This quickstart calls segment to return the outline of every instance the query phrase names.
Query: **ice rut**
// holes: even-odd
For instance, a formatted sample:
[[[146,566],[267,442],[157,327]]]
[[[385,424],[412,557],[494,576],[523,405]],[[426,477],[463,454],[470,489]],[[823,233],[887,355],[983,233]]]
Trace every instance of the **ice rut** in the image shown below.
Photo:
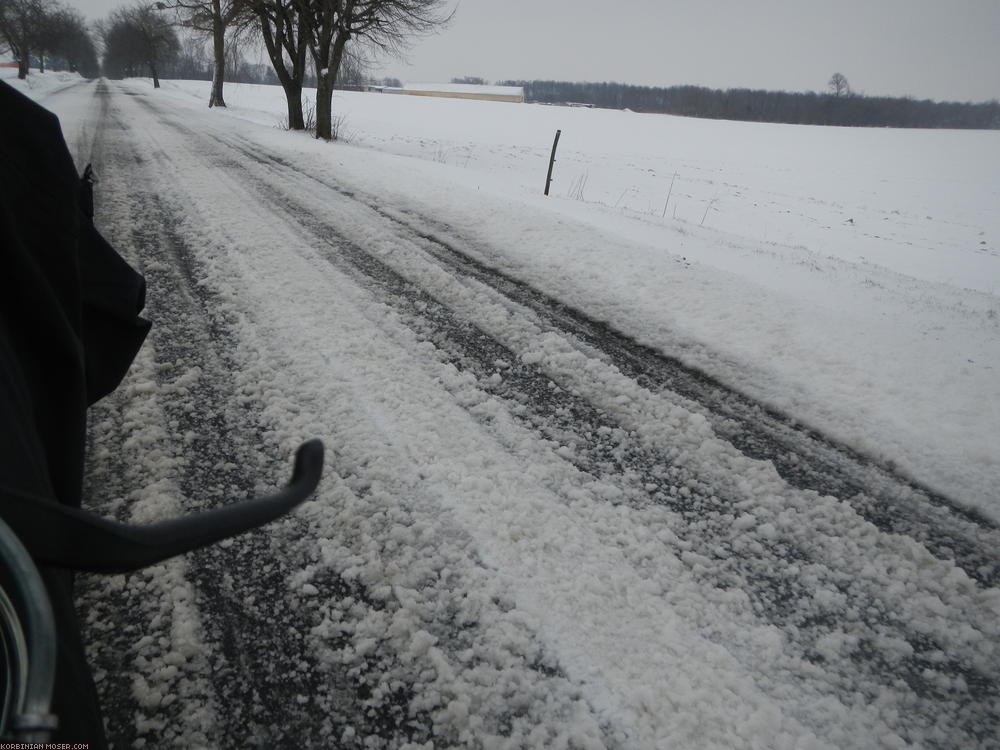
[[[515,451],[521,438],[496,417],[501,412],[585,476],[599,492],[645,528],[680,565],[683,577],[638,541],[623,553],[706,638],[722,644],[755,678],[759,688],[820,737],[840,746],[870,745],[893,736],[930,746],[990,746],[998,728],[996,626],[997,530],[955,511],[943,501],[760,408],[709,379],[626,339],[464,253],[450,231],[416,215],[386,209],[319,174],[308,175],[246,140],[217,132],[213,138],[188,130],[186,147],[213,166],[231,188],[269,215],[280,217],[290,238],[366,288],[419,338],[434,345],[429,355],[469,376],[455,391],[486,430]],[[326,709],[341,710],[337,733],[350,725],[394,741],[456,730],[420,711],[405,686],[423,685],[383,640],[369,670],[398,677],[402,692],[343,711],[367,682],[344,680],[341,692],[327,690]],[[224,350],[233,332],[224,324],[204,338],[178,327],[184,345],[170,356],[211,373],[221,367],[193,364],[212,340]],[[576,701],[552,655],[534,654],[533,689]],[[345,492],[382,513],[403,512],[372,489],[372,469],[354,465]],[[213,273],[185,254],[161,261],[165,267],[189,271],[188,285],[201,316],[212,321],[214,303],[193,280]],[[476,640],[477,635],[429,614],[424,626],[454,655]],[[335,574],[325,590],[369,612],[383,606],[380,597]],[[461,620],[461,605],[447,600],[447,587],[414,580],[414,590],[429,587],[453,623]],[[512,735],[516,710],[486,703],[498,735]],[[280,603],[310,613],[322,633],[333,612],[285,598]],[[236,703],[273,731],[285,731],[251,698]],[[222,380],[199,396],[213,400],[240,390]],[[230,416],[231,430],[244,431],[261,417]],[[212,636],[224,645],[244,624],[238,623]],[[254,676],[247,670],[237,682],[252,692]],[[351,619],[351,607],[334,603],[337,617]],[[213,592],[213,583],[192,575],[201,592]],[[693,606],[696,595],[725,604]],[[388,530],[377,526],[367,531],[374,541]],[[374,704],[381,722],[363,719]],[[208,622],[217,615],[210,605],[200,613]],[[191,485],[207,479],[187,469]],[[322,680],[305,685],[322,695]],[[203,558],[197,567],[211,571],[212,560]],[[330,652],[313,645],[310,657]],[[469,398],[469,382],[482,397]],[[253,428],[242,443],[255,444]],[[777,631],[780,647],[768,646]],[[169,421],[184,424],[179,411]]]
[[[152,290],[147,310],[157,326],[115,405],[99,409],[93,430],[96,455],[136,461],[143,471],[127,471],[128,484],[107,482],[117,473],[95,462],[89,478],[98,495],[114,501],[108,487],[121,491],[123,484],[148,502],[151,513],[178,513],[247,497],[260,488],[257,478],[279,479],[289,467],[262,452],[264,427],[259,412],[241,406],[233,389],[230,326],[209,294],[195,283],[198,273],[188,247],[172,229],[170,214],[155,194],[139,188],[124,194],[113,186],[129,184],[119,179],[151,166],[133,146],[127,124],[107,105],[108,93],[103,86],[97,93],[105,102],[96,155],[105,177],[101,215],[115,216],[113,238],[124,251],[139,252],[133,260],[143,270]],[[297,700],[301,695],[323,695],[298,665],[305,660],[302,631],[278,627],[289,607],[282,597],[288,565],[298,562],[276,552],[273,538],[257,534],[109,584],[150,621],[137,617],[121,634],[101,633],[97,662],[107,670],[127,652],[135,658],[132,685],[109,679],[107,699],[112,735],[119,742],[143,741],[151,732],[164,743],[199,741],[214,746],[243,746],[261,742],[307,746],[309,724],[302,716],[314,709]],[[284,653],[284,660],[261,661],[246,658],[248,640],[255,651]],[[257,592],[274,591],[274,596],[251,597],[246,590],[251,575]],[[91,584],[107,592],[108,584],[97,579]],[[166,498],[191,499],[178,505]],[[105,605],[95,592],[95,606]],[[108,202],[122,202],[112,210]]]

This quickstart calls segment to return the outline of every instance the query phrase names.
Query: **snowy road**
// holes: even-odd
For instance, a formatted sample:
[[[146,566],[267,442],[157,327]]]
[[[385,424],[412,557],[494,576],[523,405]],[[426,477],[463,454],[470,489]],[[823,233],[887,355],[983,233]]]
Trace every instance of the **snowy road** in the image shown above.
[[[101,512],[139,522],[242,497],[285,479],[293,445],[316,435],[328,446],[328,472],[317,499],[266,531],[130,576],[86,580],[85,619],[112,736],[120,747],[427,747],[816,748],[820,747],[1000,747],[1000,530],[860,457],[555,301],[488,263],[497,249],[471,244],[462,229],[386,202],[247,126],[161,105],[145,88],[109,82],[62,91],[88,113],[69,143],[78,159],[92,158],[100,175],[97,223],[147,277],[153,333],[122,390],[93,414],[89,487]]]

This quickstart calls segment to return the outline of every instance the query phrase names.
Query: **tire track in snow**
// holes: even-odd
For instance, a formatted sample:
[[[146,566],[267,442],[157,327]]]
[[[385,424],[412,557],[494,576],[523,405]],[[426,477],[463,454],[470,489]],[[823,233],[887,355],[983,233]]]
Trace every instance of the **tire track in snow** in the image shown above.
[[[746,456],[772,462],[780,475],[792,486],[844,498],[861,516],[885,532],[914,538],[942,560],[952,560],[977,581],[989,587],[1000,585],[1000,560],[995,552],[1000,546],[1000,527],[980,514],[952,503],[948,498],[910,480],[774,410],[751,399],[706,374],[645,345],[574,308],[565,305],[458,249],[456,240],[446,238],[452,229],[412,214],[399,217],[384,209],[382,213],[425,239],[428,252],[458,272],[475,279],[531,309],[552,326],[592,346],[629,377],[650,390],[675,392],[699,406],[716,431]]]
[[[306,532],[303,523],[291,519],[282,530],[191,554],[190,577],[198,588],[204,625],[214,658],[212,681],[220,708],[218,746],[328,746],[338,727],[352,729],[360,748],[379,738],[390,743],[429,737],[431,719],[408,713],[414,691],[403,686],[381,695],[387,661],[399,661],[395,654],[373,654],[338,684],[314,664],[322,657],[307,640],[311,628],[323,627],[326,619],[288,591],[289,580],[315,560],[294,542]],[[185,462],[180,489],[190,498],[213,497],[220,502],[250,489],[246,476],[241,477],[253,446],[267,440],[259,431],[241,436],[256,419],[248,413],[228,414],[220,404],[246,401],[225,375],[235,369],[226,351],[236,338],[218,312],[219,302],[204,286],[205,275],[181,237],[165,227],[177,226],[179,218],[154,197],[140,194],[138,214],[147,217],[133,228],[153,288],[160,289],[160,304],[151,293],[150,315],[157,323],[158,356],[169,361],[171,373],[182,372],[176,403],[166,405],[174,443],[185,444]],[[337,598],[360,601],[372,612],[385,608],[379,598],[357,583],[324,572],[317,574],[309,585]],[[160,150],[130,160],[140,165],[150,160],[165,169],[168,157]],[[161,387],[171,388],[171,377],[161,377]],[[246,571],[245,581],[232,576],[237,569]],[[352,740],[341,738],[341,747],[352,747]]]
[[[950,728],[940,739],[947,744],[962,735],[969,744],[987,740],[998,719],[989,707],[997,695],[994,663],[991,676],[979,673],[973,655],[942,657],[949,647],[917,631],[875,587],[848,580],[809,548],[808,539],[776,538],[760,521],[748,526],[729,510],[739,502],[700,480],[667,454],[654,451],[623,431],[615,420],[569,390],[555,385],[541,368],[523,365],[516,354],[428,293],[341,234],[335,223],[319,219],[310,206],[294,202],[287,194],[248,172],[267,202],[329,244],[328,260],[376,290],[381,300],[403,312],[409,324],[440,349],[447,360],[476,376],[483,390],[526,407],[525,422],[559,444],[574,444],[571,460],[599,478],[617,483],[630,503],[652,502],[666,504],[693,533],[685,536],[693,545],[688,551],[711,563],[702,579],[705,584],[748,593],[754,614],[794,634],[800,660],[798,677],[826,662],[837,662],[841,639],[854,640],[846,671],[840,674],[832,664],[831,689],[849,694],[860,692],[875,701],[880,690],[895,686],[901,677],[908,685],[909,696],[903,698],[908,720],[931,736],[943,720]],[[856,623],[847,628],[813,599],[820,586],[845,609],[858,613]],[[965,683],[969,694],[964,706],[951,703],[949,680]],[[912,648],[911,656],[897,654],[878,645],[894,638]],[[232,163],[230,169],[245,169],[244,164]],[[907,727],[897,727],[907,737]]]
[[[723,512],[733,500],[713,496],[712,487],[695,485],[687,498],[667,498],[667,505],[684,516],[692,536],[699,536],[701,548],[690,551],[708,562],[706,580],[727,585],[716,578],[730,565],[736,566],[737,578],[728,585],[741,584],[761,601],[760,614],[785,627],[811,631],[802,643],[820,645],[831,661],[841,659],[875,675],[877,679],[862,689],[878,693],[894,677],[902,675],[911,683],[912,696],[904,696],[903,718],[894,722],[904,734],[908,728],[899,726],[911,720],[929,745],[945,745],[963,735],[967,744],[988,744],[997,717],[988,707],[995,698],[995,664],[988,665],[986,678],[981,680],[965,654],[942,669],[940,659],[955,658],[931,638],[921,639],[904,614],[891,611],[900,600],[894,595],[879,606],[875,586],[846,580],[843,572],[799,569],[812,567],[813,558],[779,536],[778,541],[757,520],[750,526],[733,528],[733,523],[745,524],[743,517]],[[331,238],[332,259],[348,270],[341,257],[347,250],[355,268],[362,268],[385,303],[395,304],[414,326],[437,345],[459,366],[476,374],[484,390],[489,390],[489,379],[500,373],[494,368],[498,360],[517,361],[505,346],[442,303],[434,296],[417,288],[428,283],[426,278],[406,279],[341,236],[336,226],[307,217],[308,231],[314,237]],[[586,432],[601,435],[615,428],[607,424],[607,404],[600,408],[563,388],[553,393],[546,376],[537,368],[525,367],[496,383],[494,392],[506,400],[525,401],[531,426],[560,439],[568,434],[586,438]],[[602,439],[578,441],[576,460],[582,467],[600,474],[595,467],[608,466],[604,473],[615,480],[628,471],[636,474],[618,484],[644,487],[641,492],[633,492],[630,501],[649,493],[644,482],[659,463],[670,468],[670,453],[658,453],[626,430],[623,440],[602,443]],[[852,633],[836,633],[837,614],[803,600],[803,588],[811,596],[824,581],[832,586],[821,590],[833,600],[844,597],[841,607],[857,605],[863,615],[862,641],[841,658],[836,653]],[[301,220],[314,212],[311,206],[286,202],[289,221]],[[826,672],[847,682],[839,687],[847,692],[858,692],[856,669],[839,675],[832,670]],[[966,681],[972,697],[951,699],[955,692],[940,680]],[[879,639],[892,645],[894,637],[901,636],[894,649],[908,643],[917,655],[893,654]],[[283,202],[275,187],[258,177],[260,188],[280,207]],[[710,542],[721,540],[730,544],[721,563]],[[740,569],[740,555],[755,555],[758,568]],[[246,168],[222,154],[220,166]],[[261,150],[257,148],[242,155],[261,162]],[[653,469],[643,468],[643,454],[652,456]],[[631,373],[613,357],[605,354],[627,377]],[[545,305],[540,317],[543,321],[554,312]],[[684,476],[666,477],[677,488]],[[302,176],[284,174],[281,179],[293,181]],[[821,529],[830,539],[838,529]],[[602,343],[601,337],[589,347],[592,352]],[[842,515],[845,521],[856,523],[848,514]],[[693,568],[700,564],[696,557],[691,557]],[[906,693],[897,684],[888,687]],[[913,574],[901,569],[904,579]],[[572,336],[587,342],[586,335]],[[651,475],[662,484],[664,477]],[[344,195],[342,188],[328,186]],[[537,293],[529,294],[529,299],[538,299]],[[821,670],[822,658],[814,663]],[[557,328],[565,338],[565,329]],[[699,554],[707,549],[713,554]]]
[[[433,705],[433,699],[416,694],[432,664],[391,650],[399,646],[386,637],[366,653],[346,662],[340,653],[357,645],[343,635],[373,619],[399,619],[398,607],[339,566],[319,564],[313,526],[332,524],[313,504],[310,512],[292,519],[256,543],[237,542],[190,556],[190,575],[198,589],[202,618],[213,656],[212,683],[219,708],[217,745],[388,747],[460,735],[418,705]],[[137,191],[134,234],[151,281],[150,313],[161,330],[153,337],[159,359],[169,360],[172,373],[161,374],[160,390],[177,387],[174,403],[165,405],[173,443],[184,444],[183,488],[189,497],[217,496],[223,501],[247,486],[237,467],[252,462],[253,444],[274,438],[260,433],[260,415],[205,408],[204,404],[247,402],[243,392],[226,377],[242,363],[230,356],[240,332],[226,322],[227,303],[208,282],[213,273],[201,267],[184,236],[184,220],[171,201]],[[569,718],[582,702],[536,644],[522,649],[523,626],[500,622],[513,641],[508,654],[476,655],[482,649],[475,635],[479,618],[493,617],[491,608],[510,609],[501,601],[434,602],[433,595],[450,592],[431,588],[425,608],[446,620],[427,626],[448,638],[447,648],[475,679],[508,701],[522,695],[495,716],[475,717],[484,730],[477,741],[523,733],[553,742],[555,728],[523,726],[533,711],[518,704],[532,694],[540,706],[565,701]],[[170,157],[153,144],[153,150],[123,158],[141,168],[133,181],[140,185],[150,182],[149,171],[169,172]],[[420,526],[404,509],[383,510],[373,505],[390,525],[380,533]],[[246,582],[235,581],[232,573],[246,557],[267,561],[252,568]],[[525,661],[533,676],[528,684],[503,661]],[[400,499],[380,493],[377,503],[397,506]],[[461,705],[444,709],[461,726]],[[349,501],[376,494],[362,485]],[[212,441],[219,434],[228,436],[222,449]],[[470,683],[464,691],[475,699],[478,686]],[[461,583],[459,573],[448,573],[449,584]],[[419,577],[423,562],[408,561]],[[289,594],[290,582],[306,595]],[[330,550],[334,563],[343,552]],[[391,558],[391,547],[380,552]]]
[[[496,675],[502,679],[494,688],[494,677],[483,683],[484,678],[494,671],[490,663],[496,660],[506,660],[507,642],[511,635],[504,635],[502,641],[496,641],[496,635],[491,636],[492,643],[485,649],[475,638],[471,639],[472,648],[465,648],[464,643],[469,640],[467,630],[468,616],[464,614],[458,621],[465,624],[456,631],[450,631],[446,626],[443,633],[449,637],[442,647],[446,653],[453,654],[456,668],[460,666],[469,674],[458,673],[458,677],[473,681],[467,687],[481,693],[484,686],[491,693],[502,689],[504,705],[509,702],[509,709],[498,715],[479,715],[477,719],[487,718],[491,724],[499,720],[499,732],[501,736],[513,735],[515,731],[522,734],[526,733],[533,738],[526,746],[547,746],[550,742],[543,742],[547,735],[558,745],[558,738],[551,733],[564,736],[566,731],[559,728],[574,713],[572,704],[561,709],[559,704],[564,703],[565,688],[559,684],[565,681],[557,672],[537,655],[532,655],[533,647],[529,647],[526,654],[520,650],[524,647],[517,643],[523,636],[512,641],[516,648],[515,655],[520,663],[519,669],[509,676],[502,671]],[[447,723],[434,726],[433,739],[447,743],[449,735]],[[467,738],[462,744],[486,744],[490,734],[478,733]],[[412,503],[413,499],[406,490],[411,488],[403,487],[403,492],[396,493],[394,503],[405,498],[407,503]],[[460,710],[449,705],[445,713],[450,715],[446,717],[452,720],[461,719],[461,714],[453,715]],[[447,622],[427,623],[434,631],[440,632],[442,624],[447,626]],[[545,712],[545,720],[540,722],[537,717],[531,721],[533,715],[536,711]],[[459,587],[457,591],[445,592],[450,596],[466,596]],[[485,657],[477,657],[469,664],[469,655],[482,651]],[[447,612],[438,605],[435,620]],[[528,701],[526,697],[536,692],[539,700]],[[213,164],[214,173],[223,173],[217,167],[223,165]],[[233,197],[242,203],[243,197],[241,192]],[[506,631],[510,625],[501,620],[500,624]],[[604,746],[616,744],[610,740],[600,743]],[[205,158],[205,149],[198,151],[200,157]],[[746,707],[738,706],[740,713],[746,713]],[[419,526],[427,526],[426,516]],[[390,537],[389,542],[394,545],[397,541]],[[495,652],[502,643],[501,654]],[[686,703],[691,701],[685,696],[682,702]],[[454,578],[453,573],[448,573],[448,579]],[[273,221],[274,216],[268,215],[268,220]],[[391,551],[392,547],[387,546],[385,551]],[[396,531],[392,529],[392,537],[396,535]],[[475,609],[481,607],[473,602]],[[440,689],[435,684],[434,692]],[[515,682],[510,685],[511,676]],[[490,730],[488,724],[483,728]],[[650,623],[655,627],[658,623]],[[526,718],[530,721],[525,725]],[[338,617],[344,613],[339,612]]]
[[[156,350],[151,373],[162,412],[157,422],[164,453],[179,451],[174,469],[178,483],[170,488],[188,501],[174,512],[192,512],[260,493],[260,480],[285,481],[291,462],[266,455],[258,448],[267,443],[262,415],[244,407],[232,378],[232,347],[237,343],[223,305],[200,281],[203,276],[190,249],[173,229],[178,221],[158,196],[138,187],[132,191],[129,210],[130,238],[122,237],[121,247],[134,249],[151,288],[146,313],[156,323],[147,346]],[[216,733],[208,744],[219,747],[323,745],[312,700],[301,701],[302,695],[321,699],[324,692],[318,676],[300,666],[310,662],[302,630],[287,627],[287,616],[299,609],[288,597],[286,579],[301,561],[285,554],[280,541],[270,534],[258,532],[185,556],[186,578],[197,593],[196,606],[210,664],[197,667],[211,672],[212,695],[204,696],[204,704],[219,706],[211,725]],[[142,710],[118,712],[113,725],[120,739],[128,741],[144,736],[188,746],[199,738],[185,729],[183,712],[203,709],[191,701],[176,701],[173,706],[149,701],[148,677],[170,668],[170,661],[159,665],[155,654],[139,667],[133,680]],[[143,186],[151,180],[142,173],[161,170],[168,157],[160,151],[137,153],[120,114],[105,109],[105,116],[114,118],[122,135],[111,145],[103,138],[109,179]],[[139,442],[152,425],[134,425]],[[109,710],[116,711],[119,700],[108,700]],[[136,727],[135,716],[152,715]],[[296,533],[294,520],[288,520],[291,535]],[[107,633],[94,634],[99,641],[109,637]],[[197,678],[208,685],[204,673]],[[166,729],[177,725],[173,735]]]
[[[144,249],[147,276],[159,295],[152,296],[148,311],[158,330],[153,338],[157,359],[164,364],[157,380],[159,387],[172,395],[164,404],[172,444],[181,446],[184,463],[179,488],[192,511],[229,503],[259,494],[261,481],[277,482],[286,479],[290,463],[271,460],[260,448],[267,443],[263,421],[255,409],[239,406],[239,392],[230,374],[235,370],[230,348],[236,341],[225,321],[219,319],[220,300],[198,282],[203,276],[183,239],[169,231],[148,231],[176,224],[174,213],[153,196],[140,194],[145,224],[136,230],[136,244]],[[307,710],[299,698],[323,692],[313,674],[298,668],[307,658],[301,631],[287,628],[285,619],[298,608],[288,598],[285,580],[297,560],[287,558],[275,540],[273,528],[189,554],[189,577],[198,591],[202,623],[214,657],[212,682],[219,695],[222,745],[228,747],[265,746],[309,747],[313,742]],[[283,531],[295,529],[294,520],[280,522]]]
[[[808,540],[772,539],[771,530],[755,534],[760,522],[747,527],[726,509],[736,504],[732,498],[718,497],[712,487],[696,481],[689,495],[654,497],[654,501],[666,504],[703,536],[692,552],[713,563],[704,583],[745,590],[752,597],[754,613],[787,630],[796,632],[802,660],[815,665],[834,660],[845,639],[853,642],[848,661],[854,674],[844,673],[831,680],[835,689],[866,693],[871,700],[902,677],[910,687],[905,710],[920,731],[932,738],[944,712],[958,715],[945,735],[951,742],[959,732],[970,742],[980,742],[989,737],[997,717],[989,707],[997,695],[995,676],[981,673],[971,655],[942,657],[949,647],[914,630],[913,624],[894,611],[892,600],[883,600],[876,587],[845,580],[843,573],[827,569],[808,549]],[[691,478],[665,454],[657,454],[621,433],[620,427],[583,400],[552,384],[547,375],[534,367],[505,368],[496,388],[489,388],[490,379],[500,374],[496,362],[518,362],[513,352],[439,302],[433,296],[343,235],[334,222],[319,219],[314,207],[298,203],[261,176],[252,174],[245,165],[256,162],[287,181],[299,178],[290,167],[274,170],[260,151],[240,147],[245,162],[222,156],[218,166],[246,172],[268,204],[284,212],[289,223],[301,222],[314,238],[323,238],[329,247],[328,260],[375,288],[383,302],[403,311],[412,326],[447,354],[454,364],[475,374],[485,390],[528,407],[527,422],[563,442],[572,435],[579,466],[607,478],[617,479],[633,502],[647,493],[641,487],[691,487]],[[821,582],[830,595],[850,611],[861,612],[861,625],[842,633],[835,618],[811,601]],[[969,696],[956,705],[951,699],[951,680],[963,685]],[[908,657],[879,646],[895,638],[912,651]],[[800,569],[811,569],[809,578],[799,580]],[[741,556],[749,547],[755,554],[750,559]],[[933,722],[920,718],[937,713]]]
[[[952,560],[977,581],[992,588],[1000,584],[1000,526],[975,512],[954,504],[946,497],[916,483],[760,403],[673,357],[655,350],[565,304],[479,259],[488,253],[475,248],[475,243],[453,237],[455,229],[410,211],[393,209],[379,200],[343,186],[326,175],[315,175],[239,138],[224,141],[250,159],[288,169],[366,207],[423,241],[420,245],[452,273],[478,281],[533,312],[550,327],[584,343],[640,385],[655,391],[678,393],[710,421],[714,429],[744,455],[773,463],[780,476],[793,486],[835,496],[851,503],[860,515],[886,533],[900,534],[918,541],[942,560]]]
[[[81,577],[80,610],[85,613],[83,631],[111,739],[123,745],[141,748],[152,735],[164,744],[211,745],[216,723],[216,706],[207,680],[200,677],[208,665],[185,559],[174,559],[131,575]],[[176,457],[157,444],[168,441],[162,405],[148,389],[157,376],[157,365],[148,346],[141,351],[121,387],[89,412],[86,500],[94,511],[132,523],[144,523],[179,514]],[[109,92],[102,81],[94,90],[94,112],[100,111],[91,148],[95,159],[107,164],[112,175],[120,155],[110,156],[115,144],[127,140],[127,125],[112,118]],[[109,208],[114,215],[127,210],[131,199],[111,182],[97,196],[99,215]],[[106,233],[132,263],[136,263],[126,229],[117,225]],[[181,712],[181,706],[194,704],[197,709]]]

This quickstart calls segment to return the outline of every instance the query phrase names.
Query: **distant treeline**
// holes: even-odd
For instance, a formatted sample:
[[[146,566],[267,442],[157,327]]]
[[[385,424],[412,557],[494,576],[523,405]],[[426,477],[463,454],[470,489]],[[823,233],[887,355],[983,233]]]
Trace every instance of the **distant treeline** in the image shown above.
[[[523,86],[526,101],[555,104],[579,104],[597,107],[706,118],[781,123],[848,126],[929,128],[1000,129],[1000,102],[970,103],[940,102],[907,98],[871,97],[852,93],[847,95],[785,92],[743,89],[718,90],[694,86],[677,86],[668,88],[648,87],[616,83],[579,83],[537,80],[533,81],[502,81],[500,85]]]

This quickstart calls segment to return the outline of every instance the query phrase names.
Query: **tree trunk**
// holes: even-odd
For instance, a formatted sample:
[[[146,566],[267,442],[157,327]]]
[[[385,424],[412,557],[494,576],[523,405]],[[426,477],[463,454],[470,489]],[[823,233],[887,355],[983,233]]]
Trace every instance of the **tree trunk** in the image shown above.
[[[297,85],[293,82],[286,83],[282,82],[286,98],[288,113],[288,128],[291,130],[304,130],[305,126],[303,114],[302,99],[302,89],[301,84]]]
[[[276,35],[270,23],[270,19],[265,15],[261,15],[261,32],[276,75],[285,93],[288,112],[288,120],[287,125],[289,130],[305,130],[302,108],[302,85],[304,69],[304,61],[305,49],[300,46],[295,55],[289,54],[292,63],[293,71],[291,75],[284,64],[282,50],[282,39]]]
[[[213,45],[214,59],[212,87],[209,104],[210,108],[214,106],[226,108],[223,96],[223,88],[225,72],[225,25],[222,18],[220,0],[212,0],[213,24]]]
[[[24,80],[27,78],[29,71],[29,56],[26,50],[19,59],[18,76],[19,79]]]
[[[153,81],[154,89],[160,88],[160,82],[158,76],[158,72],[154,63],[150,61],[149,65],[150,71]]]
[[[332,112],[333,74],[328,70],[317,75],[317,83],[315,113],[316,121],[316,138],[328,140],[333,139],[332,128]]]
[[[339,72],[348,35],[342,32],[334,40],[332,52],[324,70],[317,63],[317,73],[316,116],[316,137],[328,140],[334,139],[335,135],[332,128],[332,98],[334,83]]]

